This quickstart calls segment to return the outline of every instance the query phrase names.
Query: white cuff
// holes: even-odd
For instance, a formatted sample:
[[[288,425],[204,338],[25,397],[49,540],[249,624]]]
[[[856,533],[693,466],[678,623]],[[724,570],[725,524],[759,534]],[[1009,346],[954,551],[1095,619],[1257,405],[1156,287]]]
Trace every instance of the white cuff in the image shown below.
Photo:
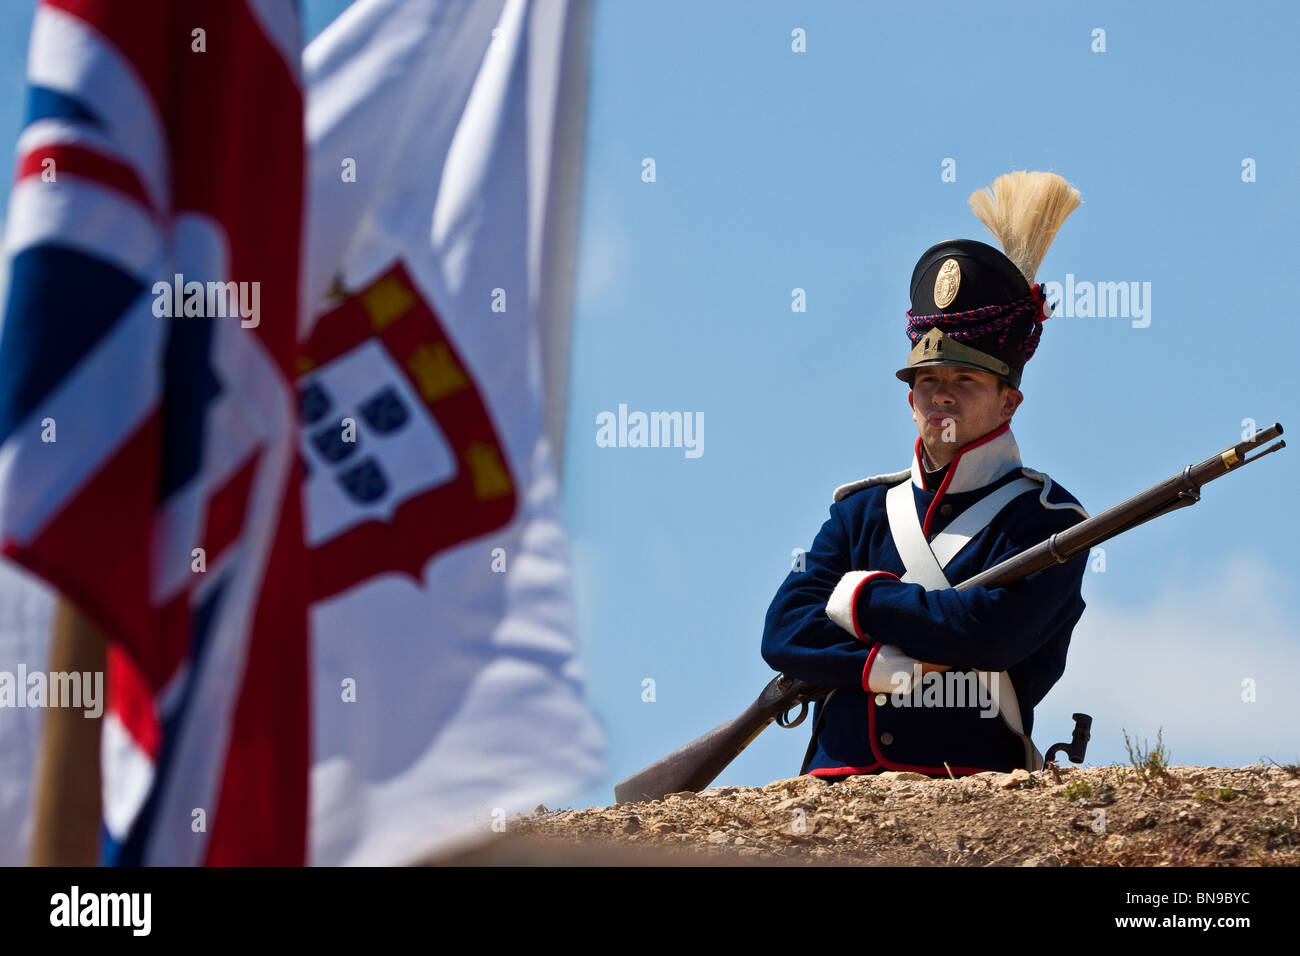
[[[851,571],[844,574],[828,599],[826,613],[829,618],[847,632],[862,640],[863,635],[854,627],[853,603],[859,584],[874,572],[866,571]]]
[[[868,677],[868,690],[877,693],[892,693],[909,694],[912,690],[919,662],[892,645],[881,645],[875,655]]]

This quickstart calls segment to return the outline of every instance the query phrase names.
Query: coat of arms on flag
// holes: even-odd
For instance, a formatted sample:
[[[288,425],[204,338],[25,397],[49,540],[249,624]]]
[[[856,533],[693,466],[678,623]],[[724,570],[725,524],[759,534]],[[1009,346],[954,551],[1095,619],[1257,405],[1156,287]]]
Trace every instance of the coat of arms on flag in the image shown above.
[[[299,361],[298,397],[302,429],[307,544],[312,551],[312,599],[321,600],[385,571],[402,572],[418,580],[424,564],[440,550],[496,529],[510,521],[517,507],[516,484],[479,387],[434,312],[399,261],[318,319]]]

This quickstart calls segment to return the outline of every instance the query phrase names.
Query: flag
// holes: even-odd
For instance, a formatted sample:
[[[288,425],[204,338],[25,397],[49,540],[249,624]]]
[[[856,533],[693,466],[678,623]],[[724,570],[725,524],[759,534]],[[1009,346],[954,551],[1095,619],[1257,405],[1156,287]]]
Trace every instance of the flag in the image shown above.
[[[512,814],[571,795],[600,774],[604,735],[583,702],[570,565],[560,512],[558,477],[585,102],[586,2],[511,0],[359,0],[313,41],[304,55],[309,143],[309,210],[303,298],[310,307],[297,386],[302,422],[304,529],[310,555],[313,695],[310,861],[320,864],[401,864],[509,828]]]
[[[29,54],[27,122],[20,136],[5,239],[11,270],[0,338],[0,535],[5,553],[50,582],[109,636],[109,711],[103,730],[105,855],[122,863],[298,863],[305,858],[308,795],[307,572],[302,534],[294,379],[298,329],[304,152],[298,21],[292,0],[135,0],[44,0],[36,11]]]

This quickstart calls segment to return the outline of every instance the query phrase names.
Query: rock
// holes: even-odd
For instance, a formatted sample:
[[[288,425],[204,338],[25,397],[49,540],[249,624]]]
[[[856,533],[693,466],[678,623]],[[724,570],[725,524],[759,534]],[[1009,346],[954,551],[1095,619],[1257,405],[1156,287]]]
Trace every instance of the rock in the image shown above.
[[[692,791],[679,791],[665,796],[665,802],[676,800],[676,802],[691,801],[700,799],[700,795]]]
[[[715,831],[709,835],[708,840],[709,843],[718,845],[728,843],[731,839],[729,835],[721,831]]]
[[[1281,785],[1285,788],[1295,788],[1300,787],[1300,779],[1295,779],[1284,781]]]
[[[875,776],[880,780],[887,783],[897,781],[921,780],[922,781],[930,779],[925,775],[917,772],[905,771],[884,771]]]
[[[809,775],[805,775],[771,782],[762,788],[765,792],[772,792],[782,790],[786,790],[793,794],[821,792],[828,786],[818,778]]]
[[[1221,836],[1215,838],[1214,842],[1218,850],[1220,855],[1226,858],[1238,856],[1239,848],[1236,841],[1230,838]]]
[[[1113,834],[1105,840],[1104,846],[1106,850],[1113,854],[1121,852],[1125,847],[1127,843],[1126,838],[1118,834]]]
[[[743,846],[746,842],[744,836],[737,836],[734,840],[734,845]]]
[[[1002,778],[996,781],[996,785],[1001,789],[1013,789],[1021,787],[1030,781],[1030,772],[1023,768],[1017,768],[1011,772],[1002,776]]]
[[[815,807],[816,801],[809,797],[805,796],[796,796],[783,799],[772,808],[773,812],[789,812],[795,809],[810,810]]]
[[[735,795],[740,792],[743,788],[736,786],[726,786],[724,787],[714,788],[700,792],[700,796],[715,797],[723,797]]]
[[[1269,806],[1273,806],[1277,805],[1282,802],[1282,801],[1275,797],[1270,796],[1263,799],[1263,803]]]
[[[650,825],[650,831],[661,833],[674,833],[679,829],[677,824],[670,821],[658,821]]]
[[[636,815],[631,815],[622,823],[622,832],[628,834],[635,833],[641,829],[641,823],[639,819]]]
[[[542,804],[538,804],[529,812],[528,816],[532,817],[548,813],[548,809]]]

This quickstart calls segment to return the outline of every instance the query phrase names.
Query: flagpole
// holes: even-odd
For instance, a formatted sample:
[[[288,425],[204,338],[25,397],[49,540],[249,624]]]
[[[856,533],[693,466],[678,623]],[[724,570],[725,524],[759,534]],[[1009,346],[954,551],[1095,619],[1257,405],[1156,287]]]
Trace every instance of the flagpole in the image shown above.
[[[592,17],[591,0],[572,0],[567,7],[560,53],[560,73],[556,92],[554,146],[550,160],[540,276],[540,316],[545,382],[545,427],[549,439],[557,478],[563,482],[565,439],[572,342],[572,322],[575,297],[588,112]]]
[[[100,738],[102,717],[88,717],[81,708],[61,706],[47,708],[34,797],[34,823],[30,855],[32,866],[94,866],[100,863],[101,778],[100,773]],[[105,673],[106,643],[100,630],[68,600],[59,597],[55,605],[49,672]]]

